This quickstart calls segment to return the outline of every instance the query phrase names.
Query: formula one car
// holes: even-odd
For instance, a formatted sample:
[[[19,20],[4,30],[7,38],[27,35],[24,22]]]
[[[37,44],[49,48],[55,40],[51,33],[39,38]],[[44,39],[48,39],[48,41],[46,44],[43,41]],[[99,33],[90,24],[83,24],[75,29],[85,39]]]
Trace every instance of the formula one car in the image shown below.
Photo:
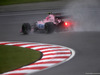
[[[33,25],[28,24],[30,23],[25,23],[22,25],[21,32],[24,34],[28,34],[31,32],[29,31],[38,32],[49,33],[53,33],[54,31],[58,32],[68,30],[69,26],[70,28],[71,22],[69,21],[67,21],[68,16],[62,16],[61,13],[49,13],[49,15],[43,20],[35,22]]]

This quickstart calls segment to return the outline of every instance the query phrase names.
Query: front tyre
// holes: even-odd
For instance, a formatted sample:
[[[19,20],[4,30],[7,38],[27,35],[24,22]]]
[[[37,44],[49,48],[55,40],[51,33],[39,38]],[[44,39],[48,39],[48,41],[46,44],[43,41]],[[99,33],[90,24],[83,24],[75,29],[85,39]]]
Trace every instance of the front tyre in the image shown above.
[[[29,34],[30,30],[31,32],[31,27],[29,23],[24,23],[22,26],[22,33],[25,34]]]

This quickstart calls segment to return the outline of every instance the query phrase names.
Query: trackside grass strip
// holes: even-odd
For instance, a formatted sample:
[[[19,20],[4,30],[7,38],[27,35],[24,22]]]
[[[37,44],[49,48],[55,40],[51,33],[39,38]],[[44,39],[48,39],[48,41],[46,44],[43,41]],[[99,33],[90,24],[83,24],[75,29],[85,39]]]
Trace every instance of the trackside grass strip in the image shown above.
[[[0,0],[0,5],[6,5],[17,4],[28,3],[41,2],[54,1],[58,1],[56,0]]]
[[[13,46],[1,45],[0,46],[0,74],[5,72],[19,68],[26,65],[31,64],[31,63],[36,61],[40,59],[42,55],[39,51],[37,51],[25,48]]]

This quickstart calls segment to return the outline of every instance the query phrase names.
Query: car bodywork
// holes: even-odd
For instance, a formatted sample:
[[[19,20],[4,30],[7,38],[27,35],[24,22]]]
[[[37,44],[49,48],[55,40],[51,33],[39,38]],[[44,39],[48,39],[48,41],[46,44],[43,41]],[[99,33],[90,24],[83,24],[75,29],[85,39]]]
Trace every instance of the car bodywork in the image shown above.
[[[25,23],[22,25],[22,30],[21,31],[23,34],[29,34],[29,32],[33,30],[33,32],[37,33],[35,32],[52,33],[53,32],[56,31],[56,32],[65,31],[66,30],[68,31],[68,28],[70,27],[71,24],[71,22],[67,20],[68,16],[62,16],[61,13],[54,13],[50,15],[44,19],[40,21],[35,22],[33,25],[31,25],[29,23]],[[50,17],[50,18],[49,18]],[[48,18],[49,18],[49,19]]]

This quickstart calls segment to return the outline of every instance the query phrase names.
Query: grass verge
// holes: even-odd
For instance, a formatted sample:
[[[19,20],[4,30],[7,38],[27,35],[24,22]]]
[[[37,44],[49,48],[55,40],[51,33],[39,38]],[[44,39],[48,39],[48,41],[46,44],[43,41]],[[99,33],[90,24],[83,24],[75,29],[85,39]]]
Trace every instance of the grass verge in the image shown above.
[[[29,65],[28,64],[36,61],[40,59],[41,57],[41,53],[38,51],[33,50],[25,48],[18,47],[14,46],[0,45],[0,73],[2,73],[12,70],[19,68],[25,65]]]
[[[54,1],[58,1],[56,0],[0,0],[0,5],[6,5],[17,4],[28,3],[41,2]]]

